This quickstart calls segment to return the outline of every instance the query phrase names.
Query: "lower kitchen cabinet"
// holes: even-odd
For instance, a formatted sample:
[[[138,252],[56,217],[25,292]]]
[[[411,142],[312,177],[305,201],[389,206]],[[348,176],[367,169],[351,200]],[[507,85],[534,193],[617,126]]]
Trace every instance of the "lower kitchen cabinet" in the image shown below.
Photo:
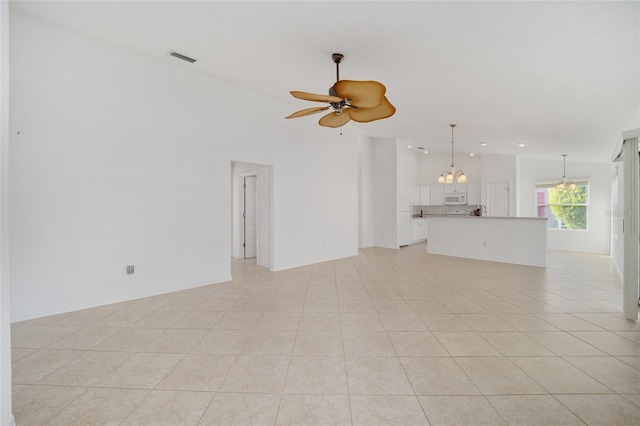
[[[411,228],[410,235],[411,243],[419,242],[421,241],[425,241],[427,236],[427,218],[414,218],[411,222]]]

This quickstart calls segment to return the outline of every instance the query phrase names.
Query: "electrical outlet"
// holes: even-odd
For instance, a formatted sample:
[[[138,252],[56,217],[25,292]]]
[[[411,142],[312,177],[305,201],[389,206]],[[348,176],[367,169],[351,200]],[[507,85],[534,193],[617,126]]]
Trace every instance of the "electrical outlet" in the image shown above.
[[[133,274],[134,272],[134,265],[127,265],[126,268],[126,273],[129,274]]]

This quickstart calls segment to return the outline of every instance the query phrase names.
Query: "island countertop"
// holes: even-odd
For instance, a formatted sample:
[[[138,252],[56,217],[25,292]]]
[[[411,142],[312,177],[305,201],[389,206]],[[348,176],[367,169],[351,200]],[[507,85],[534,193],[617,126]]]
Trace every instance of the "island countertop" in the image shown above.
[[[411,217],[414,219],[419,218],[427,219],[432,218],[438,218],[473,219],[490,219],[513,220],[535,220],[546,221],[548,218],[530,217],[523,217],[501,216],[488,216],[484,215],[482,216],[460,215],[434,214],[430,215],[416,216]]]

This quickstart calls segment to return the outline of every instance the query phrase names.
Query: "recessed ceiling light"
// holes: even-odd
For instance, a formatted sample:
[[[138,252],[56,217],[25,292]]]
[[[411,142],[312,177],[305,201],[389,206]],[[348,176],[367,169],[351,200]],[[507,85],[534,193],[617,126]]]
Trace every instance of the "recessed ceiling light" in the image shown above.
[[[468,154],[471,156],[475,156],[475,154],[473,153]]]
[[[410,145],[408,145],[407,148],[412,148],[412,146]]]
[[[523,143],[518,143],[517,145],[520,147],[525,147],[525,144]]]
[[[483,142],[482,141],[481,146],[487,146],[487,142]]]
[[[427,152],[425,149],[424,154],[428,154],[428,150]]]

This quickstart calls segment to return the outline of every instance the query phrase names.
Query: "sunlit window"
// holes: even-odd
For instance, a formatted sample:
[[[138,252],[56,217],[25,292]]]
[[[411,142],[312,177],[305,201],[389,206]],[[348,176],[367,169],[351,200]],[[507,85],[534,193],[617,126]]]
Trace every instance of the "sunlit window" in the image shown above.
[[[589,195],[589,186],[587,181],[576,181],[574,187],[568,185],[563,188],[557,188],[557,183],[541,183],[536,185],[537,217],[542,217],[547,218],[547,229],[587,230],[587,210]]]

